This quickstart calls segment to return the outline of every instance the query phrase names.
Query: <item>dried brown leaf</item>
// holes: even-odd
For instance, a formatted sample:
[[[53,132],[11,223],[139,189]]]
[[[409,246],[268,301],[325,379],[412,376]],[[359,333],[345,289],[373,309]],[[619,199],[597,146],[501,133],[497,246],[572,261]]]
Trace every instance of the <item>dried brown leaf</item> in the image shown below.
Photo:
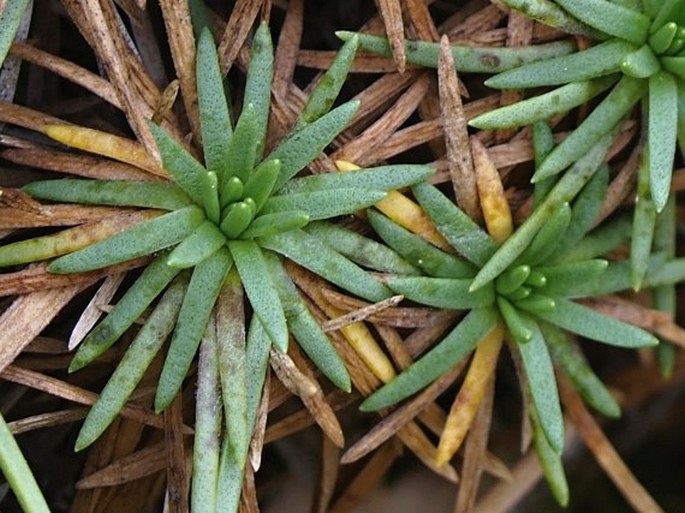
[[[224,75],[228,73],[246,40],[249,32],[256,18],[263,1],[261,0],[239,0],[235,4],[230,17],[226,25],[218,47],[218,52],[221,70]]]
[[[376,0],[381,15],[383,20],[395,63],[400,74],[404,73],[406,64],[406,58],[404,36],[404,30],[402,16],[402,9],[399,0]]]
[[[476,185],[476,177],[470,150],[466,116],[463,109],[456,71],[453,58],[447,37],[443,36],[441,40],[441,47],[438,65],[438,79],[442,121],[447,155],[448,166],[457,204],[473,219],[477,221],[482,217],[479,206]]]

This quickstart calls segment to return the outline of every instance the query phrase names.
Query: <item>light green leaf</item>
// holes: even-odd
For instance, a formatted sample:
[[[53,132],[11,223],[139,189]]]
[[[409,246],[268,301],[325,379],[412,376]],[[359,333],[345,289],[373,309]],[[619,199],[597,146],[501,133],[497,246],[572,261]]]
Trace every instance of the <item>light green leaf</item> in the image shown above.
[[[289,258],[304,267],[346,290],[372,302],[378,302],[393,295],[388,288],[355,264],[315,237],[308,234],[302,230],[292,230],[277,235],[260,239],[260,245],[265,248],[270,249]]]
[[[206,199],[211,193],[211,186],[207,171],[193,156],[178,143],[163,129],[151,122],[147,123],[157,143],[162,158],[164,169],[168,171],[178,186],[198,205],[204,205]]]
[[[569,247],[564,255],[559,255],[560,260],[566,262],[590,259],[603,255],[617,248],[621,245],[629,238],[632,228],[631,214],[625,214],[603,223],[597,228],[585,235],[583,239],[577,243],[573,247]]]
[[[565,202],[549,216],[546,222],[541,228],[532,240],[530,245],[525,249],[517,259],[516,262],[533,266],[538,263],[547,261],[554,252],[561,241],[571,221],[572,213],[569,203]]]
[[[174,183],[166,182],[143,182],[116,180],[102,180],[60,179],[32,182],[21,189],[35,198],[57,202],[104,205],[131,206],[169,210],[175,210],[192,205],[191,199]]]
[[[0,413],[0,469],[14,493],[22,509],[27,513],[50,513],[49,508],[28,464],[2,415]],[[12,4],[11,0],[7,3]]]
[[[474,279],[470,290],[475,290],[491,281],[508,268],[530,243],[549,217],[564,203],[571,201],[593,175],[601,164],[608,150],[613,139],[613,134],[607,134],[596,143],[591,150],[574,164],[561,178],[527,220],[518,228],[514,234],[505,241],[481,269]]]
[[[266,237],[290,230],[304,227],[309,223],[310,217],[305,211],[284,211],[260,216],[253,220],[249,227],[239,235],[239,239],[252,239],[262,237]]]
[[[260,141],[257,134],[260,128],[257,118],[258,114],[254,105],[250,103],[244,103],[243,109],[238,120],[228,148],[227,165],[223,183],[219,185],[220,195],[220,204],[222,208],[228,203],[227,184],[230,177],[237,177],[242,183],[246,182],[257,160],[257,151]]]
[[[111,237],[59,258],[52,262],[48,268],[50,272],[64,274],[94,270],[155,253],[179,242],[189,235],[205,219],[201,210],[194,206],[190,206],[141,223]]]
[[[495,298],[494,287],[484,287],[475,292],[468,292],[471,279],[436,278],[430,277],[407,277],[403,278],[393,278],[388,281],[388,286],[398,293],[403,295],[407,298],[422,304],[441,308],[460,309],[468,309],[493,305]]]
[[[277,290],[284,309],[289,328],[303,350],[327,378],[340,389],[350,392],[351,387],[350,377],[342,360],[301,298],[294,284],[283,268],[277,256],[271,252],[267,252],[264,257]]]
[[[206,259],[226,243],[226,238],[221,231],[217,228],[215,224],[209,221],[206,221],[201,224],[172,251],[167,258],[167,265],[181,269],[194,266]]]
[[[484,113],[469,121],[469,125],[482,129],[499,129],[515,127],[531,124],[537,121],[546,120],[558,114],[564,113],[590,100],[615,83],[617,79],[615,75],[588,81],[579,81],[568,84],[546,93],[529,98],[501,108]]]
[[[609,391],[591,369],[579,348],[572,343],[561,330],[548,323],[540,323],[540,327],[554,362],[571,381],[586,401],[599,412],[611,418],[618,418],[621,413],[620,407]]]
[[[635,204],[631,242],[631,283],[634,290],[639,290],[648,268],[657,214],[649,188],[650,175],[649,162],[649,147],[644,149],[637,172],[638,177],[637,192]]]
[[[589,308],[563,298],[556,298],[556,308],[551,312],[538,315],[543,319],[564,329],[597,341],[620,347],[633,348],[648,347],[658,345],[658,340],[653,335],[639,328],[599,313]]]
[[[556,0],[559,5],[576,18],[602,32],[633,43],[639,45],[644,43],[649,33],[650,19],[641,13],[606,0]]]
[[[280,171],[281,165],[280,161],[276,159],[271,159],[263,162],[255,168],[248,178],[244,186],[242,193],[242,197],[249,197],[254,200],[257,213],[261,210],[267,200],[270,196],[273,190]],[[227,198],[230,199],[230,192]]]
[[[75,450],[79,451],[91,445],[104,431],[119,414],[174,327],[188,282],[187,276],[181,275],[175,279],[138,333],[129,347],[95,403],[90,410],[76,440]]]
[[[558,173],[580,159],[590,151],[605,134],[609,133],[630,110],[645,92],[646,84],[644,80],[623,76],[622,78],[609,94],[572,133],[557,146],[552,151],[534,174],[532,181],[543,179]]]
[[[2,66],[8,54],[17,32],[20,26],[26,10],[29,5],[29,0],[6,0],[3,7],[0,11],[0,67]]]
[[[266,201],[262,211],[264,213],[284,212],[297,210],[306,212],[311,220],[320,220],[352,213],[372,205],[383,199],[386,195],[385,191],[357,188],[345,188],[273,196]]]
[[[279,194],[287,194],[326,191],[324,190],[356,188],[381,190],[385,191],[403,188],[421,182],[434,173],[434,169],[428,166],[420,165],[400,164],[360,169],[355,171],[319,174],[291,180],[279,190]]]
[[[537,412],[534,405],[530,403],[529,412],[533,434],[533,441],[537,456],[540,461],[546,480],[555,499],[562,506],[568,506],[569,494],[568,485],[564,471],[561,455],[554,451],[546,437]]]
[[[368,218],[372,226],[384,241],[410,262],[430,276],[448,278],[472,278],[475,273],[475,268],[467,262],[437,248],[420,237],[410,232],[392,221],[385,216],[372,209],[368,211]]]
[[[255,129],[253,134],[257,142],[255,153],[255,158],[259,160],[263,152],[271,102],[271,88],[273,77],[273,46],[268,25],[264,20],[255,33],[251,47],[251,56],[246,78],[244,104],[254,106],[255,112]]]
[[[285,352],[288,345],[288,330],[282,305],[270,275],[260,247],[253,241],[229,241],[228,246],[234,259],[244,287],[253,309],[275,345],[278,349]]]
[[[562,263],[547,267],[539,267],[535,269],[546,277],[546,285],[539,290],[543,294],[554,296],[567,297],[567,292],[573,289],[576,284],[591,282],[596,279],[607,270],[608,262],[602,259],[595,259],[566,263]]]
[[[647,144],[648,148],[650,192],[657,212],[661,212],[667,201],[670,189],[675,153],[678,124],[678,96],[676,79],[671,75],[665,72],[660,72],[649,78],[649,100]]]
[[[622,40],[613,39],[585,50],[515,68],[490,78],[485,81],[486,86],[499,89],[518,89],[566,84],[573,82],[588,80],[618,72],[625,55],[637,49],[635,45]]]
[[[358,37],[352,37],[344,44],[327,70],[317,83],[299,117],[298,118],[295,128],[297,130],[308,124],[312,123],[328,112],[336,99],[346,79],[355,56],[358,45]]]
[[[494,308],[479,308],[470,311],[453,331],[432,349],[394,379],[369,396],[360,406],[361,411],[373,411],[393,405],[420,390],[435,380],[464,358],[474,349],[478,342],[494,329],[498,321],[498,316]]]
[[[232,264],[231,258],[226,248],[222,248],[195,267],[182,304],[164,365],[159,380],[154,406],[157,413],[166,409],[178,393],[194,358],[225,277]]]
[[[451,45],[450,47],[456,68],[462,72],[481,73],[495,73],[518,67],[524,64],[568,54],[574,50],[574,45],[567,41],[550,43],[524,47],[482,47]],[[405,48],[407,62],[426,67],[437,68],[440,44],[422,41],[406,41]],[[376,36],[368,34],[343,31],[337,31],[336,36],[345,41],[349,40],[356,35],[359,39],[359,49],[387,57],[392,57],[390,45],[385,37]]]
[[[435,187],[426,183],[413,186],[412,190],[418,201],[432,219],[438,229],[458,252],[470,261],[477,265],[482,265],[489,259],[496,250],[497,246],[493,239],[451,201],[446,197]]]
[[[219,183],[223,183],[229,156],[228,151],[232,133],[232,128],[228,104],[226,98],[214,40],[209,28],[204,28],[199,37],[197,52],[196,77],[198,93],[198,104],[205,164],[207,169],[216,173]]]
[[[558,454],[562,453],[564,442],[564,425],[552,362],[542,333],[537,323],[525,313],[519,312],[520,317],[525,327],[531,334],[530,340],[525,343],[515,343],[514,346],[519,352],[529,387],[530,393],[538,415],[543,432],[552,450]]]
[[[265,160],[272,159],[277,159],[281,161],[281,171],[275,186],[276,191],[322,152],[325,147],[340,133],[349,122],[359,107],[359,102],[355,100],[347,102],[323,116],[313,123],[290,135],[282,142],[278,146]]]
[[[545,25],[557,28],[566,33],[584,35],[593,39],[601,39],[607,36],[588,26],[571,16],[552,1],[548,0],[502,0],[504,4],[523,13],[529,18],[536,20]]]
[[[404,274],[413,275],[420,274],[419,270],[410,264],[390,248],[358,233],[335,224],[323,221],[319,221],[309,225],[305,231],[311,235],[318,238],[336,251],[358,264],[373,270],[395,274]]]
[[[162,254],[152,261],[106,317],[88,335],[79,347],[69,367],[69,372],[73,372],[85,366],[107,350],[141,315],[144,311],[180,271],[166,265],[167,254]]]

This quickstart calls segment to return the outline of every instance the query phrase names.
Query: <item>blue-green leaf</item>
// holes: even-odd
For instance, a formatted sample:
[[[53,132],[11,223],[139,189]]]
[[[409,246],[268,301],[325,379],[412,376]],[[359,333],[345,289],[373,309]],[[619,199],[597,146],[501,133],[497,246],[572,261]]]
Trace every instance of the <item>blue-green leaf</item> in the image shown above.
[[[460,309],[468,309],[493,305],[495,300],[494,287],[484,287],[474,292],[469,292],[470,279],[439,278],[427,277],[401,277],[388,280],[388,286],[398,293],[403,295],[407,298],[422,304],[441,308]]]
[[[306,212],[311,220],[319,220],[352,213],[372,205],[383,199],[386,195],[385,191],[357,188],[344,188],[273,196],[265,202],[262,213],[284,212],[297,210]]]

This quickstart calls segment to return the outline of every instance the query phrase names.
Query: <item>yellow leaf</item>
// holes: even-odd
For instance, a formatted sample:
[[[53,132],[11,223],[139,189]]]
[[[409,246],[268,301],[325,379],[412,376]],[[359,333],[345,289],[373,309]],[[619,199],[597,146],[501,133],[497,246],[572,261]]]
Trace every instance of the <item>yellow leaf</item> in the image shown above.
[[[448,249],[451,247],[447,240],[442,236],[428,216],[419,205],[402,194],[396,191],[389,191],[386,197],[374,205],[380,211],[401,226],[414,233],[422,237],[429,242],[442,249]],[[336,167],[342,172],[356,170],[361,168],[350,162],[344,161],[336,161]]]
[[[49,137],[63,144],[92,153],[108,157],[118,161],[127,163],[158,176],[169,177],[168,173],[147,153],[142,145],[135,141],[97,130],[81,126],[48,124],[42,126],[43,133]]]
[[[459,449],[475,417],[486,390],[494,374],[505,331],[502,325],[499,323],[488,335],[482,339],[478,345],[463,384],[451,407],[438,447],[436,455],[436,463],[441,466],[448,462]]]

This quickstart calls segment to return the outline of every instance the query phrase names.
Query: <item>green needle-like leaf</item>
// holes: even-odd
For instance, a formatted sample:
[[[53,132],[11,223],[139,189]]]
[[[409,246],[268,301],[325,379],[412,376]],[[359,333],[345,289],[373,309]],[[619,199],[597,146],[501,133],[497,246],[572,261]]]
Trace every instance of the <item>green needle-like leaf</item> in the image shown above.
[[[545,340],[539,326],[533,319],[523,312],[517,312],[525,327],[531,334],[530,340],[525,343],[515,343],[514,346],[519,352],[535,408],[539,416],[540,424],[551,449],[558,454],[562,453],[564,441],[564,426],[554,372],[550,355],[546,345]]]
[[[484,287],[475,292],[468,292],[471,279],[436,278],[430,277],[408,277],[404,278],[393,278],[389,280],[388,287],[410,299],[422,304],[441,308],[460,309],[465,309],[489,306],[493,305],[495,296],[493,287]]]
[[[250,103],[245,103],[240,116],[237,121],[235,129],[229,145],[227,161],[227,170],[224,176],[224,183],[220,184],[220,203],[222,208],[227,204],[226,185],[226,181],[232,177],[237,177],[242,183],[246,182],[252,169],[257,159],[257,152],[259,141],[257,134],[260,129],[259,123],[257,119],[258,114],[255,106]]]
[[[340,287],[372,302],[377,302],[392,296],[391,291],[365,271],[321,241],[302,230],[293,230],[276,235],[260,239],[260,245],[283,255]]]
[[[237,270],[234,266],[228,273],[214,309],[214,321],[216,325],[218,369],[225,421],[228,443],[228,449],[238,461],[247,453],[252,424],[248,427],[247,403],[248,399],[248,380],[246,354],[245,320],[243,287]]]
[[[517,127],[548,119],[554,116],[568,111],[592,99],[616,82],[616,77],[613,75],[593,80],[574,82],[563,86],[549,92],[483,114],[469,121],[469,125],[482,129],[499,129]]]
[[[494,308],[479,308],[470,311],[453,331],[432,349],[399,375],[392,381],[379,389],[366,399],[360,406],[361,411],[373,411],[390,406],[417,392],[432,382],[469,354],[481,339],[496,327],[498,316]]]
[[[512,303],[503,296],[497,296],[497,305],[509,332],[517,343],[524,345],[531,341],[534,334],[528,323],[525,322],[525,318],[519,310],[511,304]]]
[[[221,231],[217,228],[215,224],[209,221],[206,221],[201,224],[172,251],[167,258],[167,265],[181,269],[195,266],[210,256],[222,246],[226,243],[226,238]]]
[[[652,50],[649,45],[645,44],[637,50],[627,55],[621,64],[621,71],[627,75],[637,78],[647,78],[660,70],[661,66],[659,61]]]
[[[472,278],[475,273],[475,268],[469,263],[437,248],[420,237],[410,232],[374,210],[368,210],[368,218],[372,226],[384,241],[407,260],[430,276],[448,278]]]
[[[556,0],[559,5],[576,18],[590,26],[600,31],[631,42],[635,44],[640,45],[644,43],[649,33],[650,20],[647,16],[628,8],[622,6],[617,3],[605,0]]]
[[[565,254],[559,255],[560,261],[569,262],[590,259],[603,255],[616,249],[622,245],[630,236],[632,228],[631,215],[626,214],[617,217],[604,223],[589,233],[580,241],[572,247],[568,248]]]
[[[649,78],[649,88],[648,133],[647,138],[649,165],[649,178],[651,195],[657,212],[661,212],[667,201],[669,194],[675,154],[678,120],[678,96],[676,79],[668,73],[660,72]]]
[[[413,186],[412,191],[421,205],[426,211],[434,222],[437,228],[460,254],[470,261],[477,265],[482,265],[496,252],[497,246],[493,239],[484,231],[467,215],[435,187],[426,183]]]
[[[609,94],[571,134],[555,148],[536,171],[532,180],[535,181],[546,178],[560,172],[581,158],[606,134],[610,132],[629,111],[640,98],[645,90],[646,83],[642,80],[630,77],[625,75]]]
[[[359,107],[359,102],[355,100],[347,102],[323,116],[313,123],[292,134],[279,144],[265,160],[276,159],[281,160],[281,171],[275,186],[276,191],[291,178],[320,154],[323,150],[343,129],[349,122]]]
[[[358,37],[353,36],[342,46],[328,69],[317,83],[299,117],[295,128],[296,130],[315,121],[328,112],[336,99],[346,79],[355,56],[358,45]]]
[[[571,16],[552,1],[548,0],[503,0],[504,4],[523,13],[528,17],[549,26],[555,27],[567,33],[584,35],[596,39],[603,39],[605,35]]]
[[[581,351],[572,343],[568,339],[564,333],[553,325],[546,323],[540,323],[540,327],[543,333],[554,362],[571,381],[587,402],[599,412],[609,417],[616,418],[620,416],[620,407],[609,391],[590,368]]]
[[[546,282],[545,286],[541,288],[541,293],[548,295],[555,296],[566,297],[566,292],[579,283],[591,282],[607,270],[608,262],[602,259],[595,259],[568,263],[562,263],[547,267],[539,267],[535,269],[546,277]]]
[[[235,262],[247,295],[255,313],[259,318],[274,344],[278,349],[285,352],[288,345],[288,330],[282,305],[270,275],[260,247],[254,241],[230,241],[228,245]]]
[[[79,451],[89,446],[98,438],[117,416],[140,381],[152,361],[173,329],[181,305],[188,281],[187,277],[182,275],[175,279],[138,333],[115,370],[96,402],[91,408],[75,442],[75,450]]]
[[[266,214],[256,218],[245,231],[240,234],[238,238],[245,239],[252,239],[262,237],[266,237],[306,226],[309,223],[310,217],[305,211],[292,211],[278,212],[271,214]]]
[[[177,274],[180,270],[168,266],[166,262],[167,254],[162,254],[146,267],[141,275],[118,302],[110,313],[93,330],[83,341],[75,355],[69,367],[69,372],[76,371],[91,362],[105,351],[136,321],[144,311]]]
[[[130,206],[168,210],[176,210],[193,204],[191,200],[177,185],[167,182],[143,182],[116,180],[100,180],[61,179],[32,182],[21,189],[34,198],[58,202],[103,205]]]
[[[196,76],[198,95],[198,104],[205,164],[208,170],[216,173],[220,184],[223,181],[229,156],[228,151],[229,145],[232,135],[232,128],[229,110],[224,90],[214,39],[209,29],[205,28],[200,34],[197,51]]]
[[[194,206],[190,206],[144,222],[134,226],[125,231],[57,259],[50,264],[49,271],[54,273],[63,274],[88,271],[105,267],[151,254],[178,243],[190,234],[205,219],[201,210]]]
[[[253,198],[258,213],[260,211],[272,193],[277,179],[280,173],[281,164],[279,160],[275,159],[271,159],[263,162],[251,173],[246,182],[241,196]]]
[[[555,260],[566,254],[568,250],[580,242],[593,225],[596,220],[608,188],[609,172],[608,166],[604,163],[583,188],[574,202],[572,209],[572,217],[569,225],[555,249]]]
[[[191,365],[205,330],[213,308],[224,281],[226,275],[232,264],[231,256],[226,249],[222,248],[195,267],[182,304],[167,356],[160,377],[155,402],[155,411],[160,412],[166,409],[179,391],[183,381]]]
[[[572,210],[567,202],[561,205],[556,211],[551,214],[547,221],[537,234],[530,244],[521,254],[517,260],[517,262],[533,265],[547,261],[552,254],[556,252],[556,248],[561,241],[571,221],[572,215]]]
[[[395,274],[412,275],[420,274],[419,270],[410,264],[396,252],[384,245],[377,242],[354,231],[346,229],[336,224],[320,221],[309,225],[305,231],[311,235],[319,239],[336,251],[358,264],[377,271]]]
[[[254,204],[244,200],[240,202],[234,203],[227,207],[220,226],[221,231],[230,239],[236,238],[247,229],[254,218]]]
[[[614,73],[619,71],[625,55],[637,49],[636,45],[620,40],[613,39],[579,52],[518,67],[492,77],[485,81],[486,86],[499,89],[516,89],[567,84],[573,82],[589,80]]]
[[[248,68],[245,88],[244,103],[253,105],[255,110],[255,128],[253,134],[257,142],[255,157],[258,161],[262,154],[265,140],[271,102],[271,86],[273,78],[273,46],[269,28],[267,22],[262,22],[255,33],[252,43],[250,64]]]
[[[480,73],[495,73],[518,67],[524,64],[571,53],[575,45],[566,41],[557,42],[525,47],[482,47],[451,45],[450,47],[456,68],[463,72]],[[406,41],[405,48],[407,63],[436,68],[441,44],[422,41]],[[359,39],[359,49],[392,58],[391,46],[386,38],[367,34],[344,31],[337,31],[336,36],[345,41],[349,40],[356,35]]]
[[[532,139],[535,167],[541,166],[540,165],[555,146],[554,135],[551,129],[547,123],[543,121],[538,121],[532,125]],[[557,182],[558,177],[554,176],[547,179],[539,181],[534,184],[534,207],[536,208],[544,199]]]
[[[551,312],[538,315],[543,319],[564,329],[597,341],[620,347],[631,348],[648,347],[658,345],[658,340],[653,335],[639,328],[599,313],[589,308],[563,298],[556,298],[556,308]]]
[[[283,268],[277,256],[270,252],[266,252],[265,259],[272,279],[276,287],[285,312],[289,328],[304,351],[328,379],[339,388],[348,392],[351,390],[350,377],[342,360],[317,322],[300,297],[295,286]]]
[[[204,205],[205,200],[211,192],[211,186],[206,169],[186,150],[178,143],[163,129],[150,121],[148,125],[156,141],[161,154],[164,168],[169,172],[173,179],[197,205]]]
[[[287,194],[313,192],[317,192],[334,189],[362,188],[388,191],[403,188],[421,182],[434,173],[434,169],[428,166],[404,164],[375,167],[346,172],[319,174],[291,180],[279,190],[279,194]]]
[[[569,492],[568,485],[564,471],[561,455],[556,452],[549,443],[543,429],[537,412],[534,405],[530,403],[529,412],[533,434],[533,443],[547,482],[554,497],[561,506],[567,506],[569,499]]]
[[[607,134],[595,144],[591,150],[574,164],[561,178],[548,194],[540,205],[512,236],[507,239],[481,269],[474,279],[470,290],[475,290],[496,278],[500,274],[509,267],[531,242],[537,233],[547,220],[563,203],[571,201],[593,175],[601,164],[608,150],[613,138],[613,134]]]
[[[359,188],[346,188],[272,196],[265,204],[262,211],[264,213],[284,212],[297,210],[306,212],[312,221],[344,215],[370,206],[382,200],[387,195],[384,191]]]
[[[0,413],[0,469],[15,495],[22,509],[27,513],[50,513],[50,510],[28,464],[2,415]]]

